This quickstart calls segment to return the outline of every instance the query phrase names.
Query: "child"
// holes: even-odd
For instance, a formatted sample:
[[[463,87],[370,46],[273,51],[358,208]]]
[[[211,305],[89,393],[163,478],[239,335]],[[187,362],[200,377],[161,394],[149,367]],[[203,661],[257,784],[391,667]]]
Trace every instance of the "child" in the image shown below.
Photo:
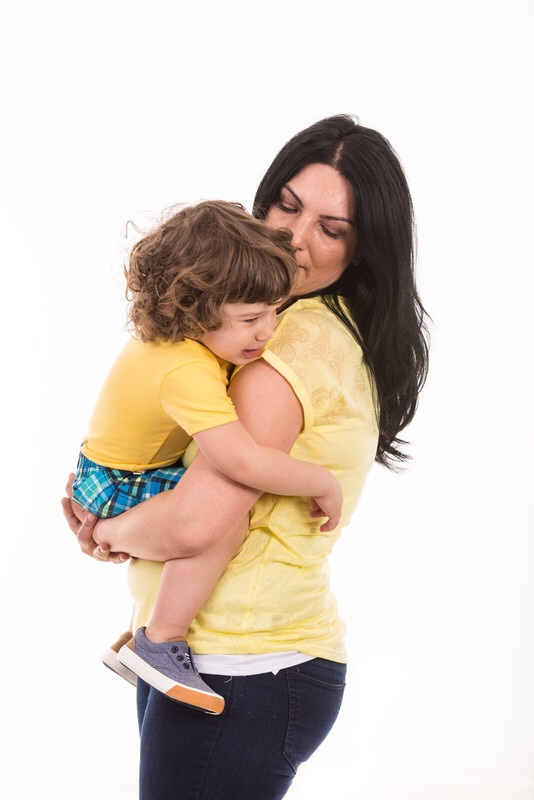
[[[153,495],[173,487],[184,472],[179,460],[192,438],[209,461],[230,478],[251,487],[276,494],[311,496],[329,521],[320,528],[328,531],[338,524],[343,497],[338,481],[324,467],[299,461],[278,450],[257,445],[240,422],[226,390],[231,370],[259,357],[276,325],[276,308],[291,295],[298,273],[290,232],[272,229],[248,214],[241,205],[208,200],[175,213],[133,246],[126,272],[129,315],[135,334],[123,349],[103,385],[81,450],[73,491],[73,500],[99,517],[113,516]],[[205,684],[196,671],[186,639],[188,628],[247,534],[244,524],[228,538],[194,557],[170,560],[165,564],[153,614],[147,628],[125,634],[103,661],[132,682],[138,676],[173,699],[209,713],[221,713],[225,701]]]

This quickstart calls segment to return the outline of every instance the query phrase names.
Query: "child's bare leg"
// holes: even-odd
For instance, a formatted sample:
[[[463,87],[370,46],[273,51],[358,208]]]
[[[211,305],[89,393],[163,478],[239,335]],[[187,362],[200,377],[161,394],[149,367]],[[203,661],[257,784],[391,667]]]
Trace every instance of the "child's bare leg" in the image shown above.
[[[134,638],[122,647],[118,654],[119,662],[140,678],[173,700],[213,714],[221,714],[224,708],[224,698],[212,690],[203,680],[195,666],[192,654],[186,639],[190,624],[210,595],[223,572],[246,536],[248,525],[248,516],[225,540],[193,557],[174,559],[165,563],[153,613],[148,626],[137,630]]]
[[[177,639],[186,639],[191,622],[208,599],[227,566],[245,539],[248,529],[248,516],[235,529],[232,534],[219,543],[192,557],[175,559],[165,562],[152,615],[144,634],[149,640],[157,643]]]

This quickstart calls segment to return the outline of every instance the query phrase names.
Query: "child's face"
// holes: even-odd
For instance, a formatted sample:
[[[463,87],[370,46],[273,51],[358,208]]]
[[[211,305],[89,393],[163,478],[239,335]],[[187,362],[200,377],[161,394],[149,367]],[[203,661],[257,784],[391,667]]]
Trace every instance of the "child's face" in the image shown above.
[[[267,340],[271,338],[277,323],[276,312],[278,305],[270,305],[266,303],[248,303],[239,302],[222,305],[221,310],[222,325],[219,329],[205,333],[197,339],[206,346],[218,357],[236,365],[243,365],[259,357],[264,349]]]

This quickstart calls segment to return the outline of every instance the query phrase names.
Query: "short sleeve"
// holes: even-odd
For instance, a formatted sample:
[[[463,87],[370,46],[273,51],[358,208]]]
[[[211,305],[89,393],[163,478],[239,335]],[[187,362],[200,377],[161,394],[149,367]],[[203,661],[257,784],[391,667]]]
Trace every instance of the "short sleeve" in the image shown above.
[[[161,388],[161,403],[166,413],[191,436],[202,431],[238,420],[233,403],[227,395],[228,371],[229,365],[218,361],[215,356],[206,349],[196,351],[191,347],[192,351],[182,363],[171,371],[163,378]]]

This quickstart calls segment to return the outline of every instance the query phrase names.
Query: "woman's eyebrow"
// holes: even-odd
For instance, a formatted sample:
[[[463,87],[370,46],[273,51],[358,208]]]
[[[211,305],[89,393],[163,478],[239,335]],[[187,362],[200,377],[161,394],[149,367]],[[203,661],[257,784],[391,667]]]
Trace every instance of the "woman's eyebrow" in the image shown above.
[[[282,188],[286,189],[293,197],[297,203],[301,206],[302,206],[302,202],[298,196],[291,188],[288,184],[285,184]]]
[[[347,223],[353,227],[355,227],[355,222],[347,218],[335,216],[321,214],[319,218],[325,219],[343,222]]]
[[[355,227],[354,221],[347,218],[331,215],[321,214],[318,216],[322,219],[326,219],[336,221],[345,222],[349,224],[353,227]],[[291,188],[287,183],[282,187],[289,192],[298,204],[298,205],[302,207],[302,201],[298,196]]]

